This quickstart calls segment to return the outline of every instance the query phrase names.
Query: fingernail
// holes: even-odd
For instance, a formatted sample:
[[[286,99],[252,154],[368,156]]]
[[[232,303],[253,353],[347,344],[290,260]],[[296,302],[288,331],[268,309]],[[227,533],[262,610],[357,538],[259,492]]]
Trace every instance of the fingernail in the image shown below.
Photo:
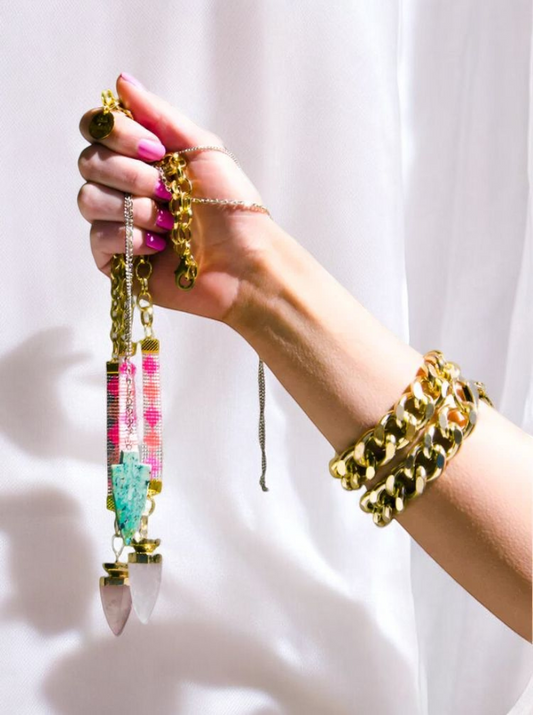
[[[156,161],[162,159],[166,152],[165,147],[159,142],[154,141],[147,139],[142,139],[138,145],[138,153],[139,157],[148,161]]]
[[[161,251],[165,249],[167,244],[165,240],[159,235],[148,232],[146,234],[145,242],[146,246],[156,251]]]
[[[172,214],[167,210],[162,209],[158,211],[156,221],[156,225],[166,230],[171,230],[174,225],[174,218]]]
[[[165,185],[162,180],[159,180],[154,190],[154,194],[159,198],[163,200],[168,201],[172,198],[172,194],[167,189]]]
[[[124,72],[122,72],[120,76],[123,79],[133,85],[142,89],[145,89],[141,82],[137,80],[134,76],[128,73]]]

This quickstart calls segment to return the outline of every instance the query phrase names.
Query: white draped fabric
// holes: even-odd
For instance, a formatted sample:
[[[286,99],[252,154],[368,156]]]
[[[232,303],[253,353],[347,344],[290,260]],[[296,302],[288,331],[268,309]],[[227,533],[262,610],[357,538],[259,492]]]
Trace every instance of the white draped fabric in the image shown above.
[[[2,492],[0,504],[0,712],[16,715],[138,715],[524,715],[533,712],[533,649],[451,579],[396,522],[379,530],[359,511],[358,496],[347,494],[328,474],[331,447],[267,368],[266,407],[267,493],[261,492],[256,353],[237,334],[218,322],[156,308],[154,325],[161,341],[165,447],[164,487],[150,522],[150,534],[161,538],[164,583],[150,624],[142,625],[133,613],[119,639],[110,634],[97,591],[102,562],[111,560],[112,514],[105,507],[105,362],[109,357],[109,280],[95,269],[89,248],[89,227],[77,211],[77,156],[85,144],[78,131],[79,118],[125,70],[223,138],[257,186],[274,217],[386,326],[421,352],[438,347],[470,377],[484,382],[498,409],[533,435],[533,244],[531,220],[531,0],[340,0],[336,2],[252,0],[37,2],[0,3],[2,154],[0,224],[3,247],[0,377],[0,441]]]

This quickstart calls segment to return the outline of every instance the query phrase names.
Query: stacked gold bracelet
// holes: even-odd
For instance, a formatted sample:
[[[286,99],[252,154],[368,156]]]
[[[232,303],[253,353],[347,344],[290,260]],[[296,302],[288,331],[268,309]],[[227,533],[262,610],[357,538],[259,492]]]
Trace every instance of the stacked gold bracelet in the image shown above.
[[[480,398],[492,406],[482,382],[464,381],[458,364],[446,361],[441,351],[431,350],[424,357],[424,363],[418,370],[414,379],[395,404],[374,427],[366,431],[357,441],[330,461],[329,469],[332,476],[339,479],[346,491],[356,490],[374,477],[378,468],[389,463],[398,452],[411,445],[405,459],[360,498],[360,508],[371,515],[375,524],[380,527],[385,526],[405,507],[407,502],[424,492],[427,483],[436,479],[444,470],[447,463],[458,451],[463,441],[475,428]]]

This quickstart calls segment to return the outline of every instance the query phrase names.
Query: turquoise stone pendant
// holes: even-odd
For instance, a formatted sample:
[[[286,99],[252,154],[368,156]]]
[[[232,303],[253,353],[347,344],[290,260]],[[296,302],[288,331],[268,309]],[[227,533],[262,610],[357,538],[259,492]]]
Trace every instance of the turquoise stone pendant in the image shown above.
[[[138,450],[126,452],[121,450],[120,457],[120,463],[111,466],[112,488],[118,527],[124,540],[124,545],[130,545],[133,537],[139,528],[143,511],[145,507],[151,475],[151,465],[140,463]]]

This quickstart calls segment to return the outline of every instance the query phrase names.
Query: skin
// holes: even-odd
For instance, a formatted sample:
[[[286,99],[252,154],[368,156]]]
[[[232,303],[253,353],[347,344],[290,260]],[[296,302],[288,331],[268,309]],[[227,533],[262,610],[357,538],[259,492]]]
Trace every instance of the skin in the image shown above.
[[[117,92],[122,104],[132,111],[135,121],[116,113],[116,127],[108,138],[96,143],[87,132],[89,121],[98,108],[91,109],[81,118],[80,131],[90,144],[80,155],[79,170],[86,182],[79,191],[78,202],[81,213],[91,223],[91,247],[97,267],[108,275],[111,255],[124,252],[123,192],[134,193],[134,253],[153,255],[153,274],[149,285],[156,304],[223,322],[247,340],[338,453],[349,446],[388,411],[413,379],[424,357],[385,328],[289,234],[264,213],[194,204],[193,253],[199,265],[199,276],[192,291],[176,289],[173,272],[178,261],[170,243],[161,253],[144,246],[147,230],[168,237],[155,223],[158,209],[166,207],[153,193],[159,176],[155,167],[138,157],[139,140],[161,141],[165,152],[204,144],[224,146],[222,138],[202,128],[164,100],[119,76],[117,81]],[[438,479],[428,484],[424,494],[411,502],[395,519],[443,569],[484,606],[528,642],[532,640],[531,478],[533,473],[533,438],[484,402],[480,403],[477,425]],[[196,196],[237,199],[264,203],[256,188],[228,155],[214,151],[188,153],[188,172]],[[366,488],[370,488],[395,467],[402,455],[380,469]],[[353,518],[372,518],[357,509]]]

